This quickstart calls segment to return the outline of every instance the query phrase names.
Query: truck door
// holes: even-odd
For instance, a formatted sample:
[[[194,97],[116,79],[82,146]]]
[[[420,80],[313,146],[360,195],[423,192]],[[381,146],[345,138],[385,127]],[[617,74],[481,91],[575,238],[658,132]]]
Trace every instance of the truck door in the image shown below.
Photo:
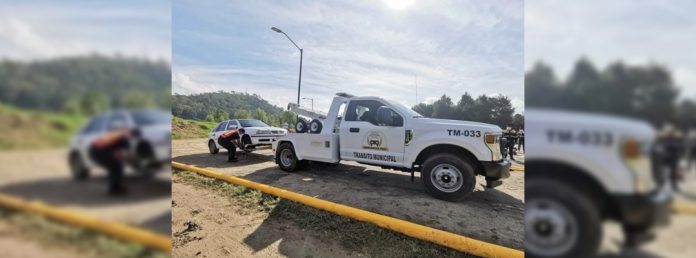
[[[403,116],[395,112],[394,115],[401,117],[401,126],[393,126],[381,125],[377,123],[377,110],[386,104],[376,100],[351,100],[348,104],[345,113],[344,120],[340,125],[340,149],[341,159],[350,160],[374,164],[393,166],[401,166],[403,162],[405,131]]]

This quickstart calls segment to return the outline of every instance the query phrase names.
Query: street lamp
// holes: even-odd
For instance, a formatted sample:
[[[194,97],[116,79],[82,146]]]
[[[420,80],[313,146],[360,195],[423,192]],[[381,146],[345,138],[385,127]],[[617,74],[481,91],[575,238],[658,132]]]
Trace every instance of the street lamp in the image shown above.
[[[280,33],[281,33],[287,37],[292,43],[300,52],[301,57],[300,60],[299,78],[298,81],[298,87],[297,104],[300,105],[300,98],[301,78],[302,65],[303,53],[303,49],[300,48],[286,33],[279,29],[275,27],[270,28],[275,32]]]
[[[304,97],[301,99],[306,99],[311,101],[311,109],[313,112],[313,98]]]

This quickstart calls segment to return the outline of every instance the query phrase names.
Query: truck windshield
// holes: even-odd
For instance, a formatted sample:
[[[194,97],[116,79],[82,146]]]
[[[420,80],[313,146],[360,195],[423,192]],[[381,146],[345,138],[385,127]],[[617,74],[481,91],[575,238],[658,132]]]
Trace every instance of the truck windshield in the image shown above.
[[[268,125],[263,122],[259,120],[251,120],[245,119],[241,119],[239,120],[238,120],[241,125],[241,127],[269,127],[269,125]]]
[[[409,107],[405,105],[398,103],[392,103],[395,108],[399,111],[412,118],[424,118],[424,116],[418,113]]]

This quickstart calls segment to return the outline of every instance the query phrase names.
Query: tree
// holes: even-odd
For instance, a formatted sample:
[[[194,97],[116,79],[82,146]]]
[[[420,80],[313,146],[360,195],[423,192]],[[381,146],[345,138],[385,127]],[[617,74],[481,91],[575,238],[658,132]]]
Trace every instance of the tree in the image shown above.
[[[512,123],[513,128],[518,129],[516,130],[523,129],[524,129],[524,115],[520,114],[516,114],[513,116]]]
[[[444,95],[438,100],[431,104],[421,103],[413,107],[413,110],[427,117],[449,119],[455,119],[471,121],[475,121],[494,124],[503,127],[512,122],[513,120],[514,109],[509,98],[505,96],[492,96],[481,95],[474,100],[468,93],[464,93],[455,107],[449,96]]]
[[[235,119],[248,119],[252,118],[252,114],[248,110],[242,109],[238,110],[234,113],[234,115]]]
[[[439,100],[435,101],[432,105],[433,108],[432,117],[436,118],[449,119],[453,119],[454,117],[454,111],[453,104],[451,98],[445,95],[443,95]]]
[[[547,107],[556,106],[560,102],[556,102],[558,87],[558,83],[551,67],[541,62],[537,62],[534,66],[531,71],[527,72],[525,76],[525,105],[532,107]]]
[[[269,118],[266,113],[265,111],[264,111],[260,108],[256,108],[256,109],[254,112],[254,117],[257,119],[262,121],[266,123],[270,123]]]

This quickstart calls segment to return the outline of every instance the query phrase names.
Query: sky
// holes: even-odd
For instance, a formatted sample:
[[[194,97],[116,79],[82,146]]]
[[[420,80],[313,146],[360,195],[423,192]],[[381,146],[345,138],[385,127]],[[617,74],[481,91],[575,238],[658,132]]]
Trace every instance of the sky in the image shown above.
[[[110,1],[67,0],[59,1],[18,1],[0,0],[0,59],[8,59],[25,61],[48,59],[67,56],[86,55],[96,53],[109,56],[118,55],[167,61],[171,60],[171,5],[169,1],[148,0]]]
[[[335,92],[346,92],[360,96],[379,96],[411,106],[421,102],[431,103],[445,93],[456,103],[465,91],[473,96],[501,94],[510,97],[517,112],[523,112],[524,91],[523,87],[524,65],[523,2],[518,0],[502,1],[427,1],[421,0],[379,1],[200,1],[174,1],[172,8],[173,93],[190,94],[215,91],[233,91],[257,94],[274,104],[283,107],[296,100],[300,53],[285,36],[270,29],[275,26],[287,33],[304,51],[302,74],[302,97],[313,98],[315,110],[327,110]],[[311,100],[301,100],[302,106],[310,106]]]
[[[681,0],[669,1],[650,0],[638,1],[624,0],[618,1],[602,1],[598,0],[582,1],[529,0],[525,2],[525,70],[529,70],[539,60],[551,65],[559,78],[565,79],[579,57],[586,57],[598,67],[602,69],[611,63],[620,60],[630,64],[645,64],[656,63],[668,67],[672,72],[673,78],[681,90],[681,97],[696,98],[696,25],[696,16],[692,15],[696,7],[696,1]]]

